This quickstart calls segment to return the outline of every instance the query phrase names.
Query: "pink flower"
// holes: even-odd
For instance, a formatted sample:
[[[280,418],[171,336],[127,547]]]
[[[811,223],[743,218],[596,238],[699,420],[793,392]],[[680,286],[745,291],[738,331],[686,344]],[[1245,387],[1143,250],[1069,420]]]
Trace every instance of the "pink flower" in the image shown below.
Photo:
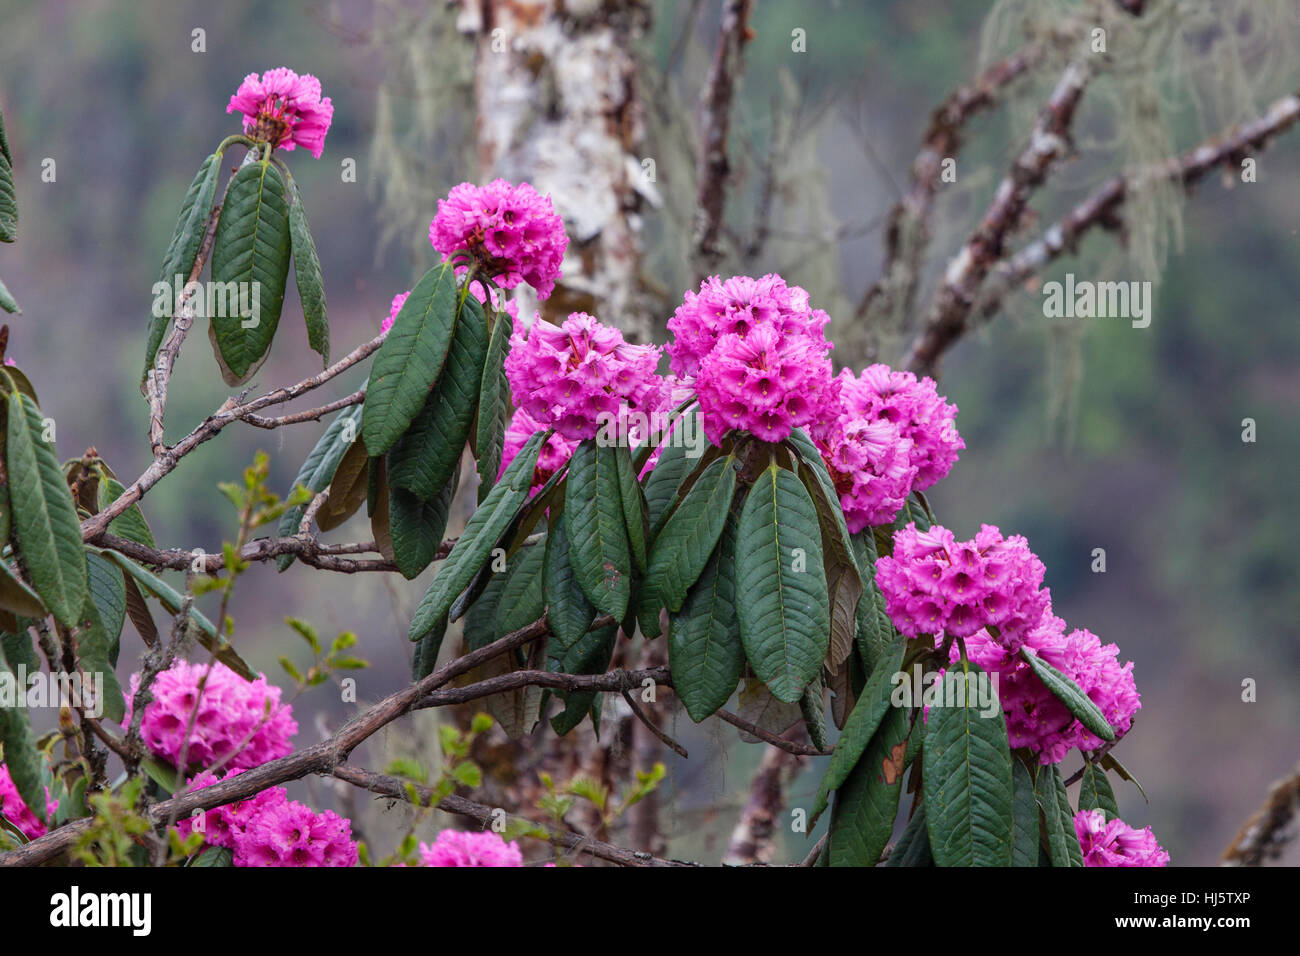
[[[1166,867],[1170,860],[1169,854],[1159,845],[1150,828],[1134,829],[1118,819],[1107,822],[1104,810],[1083,810],[1075,815],[1074,822],[1083,855],[1084,865],[1088,867]]]
[[[352,839],[350,821],[329,811],[317,813],[307,806],[297,802],[279,802],[266,807],[248,820],[243,831],[236,836],[234,865],[249,867],[350,867],[358,864],[358,848]]]
[[[300,145],[316,158],[320,158],[328,130],[332,121],[333,106],[329,97],[321,99],[321,83],[311,74],[300,75],[284,67],[266,71],[260,78],[256,73],[248,73],[226,108],[228,113],[238,111],[244,114],[243,131],[255,140],[266,142],[290,152]]]
[[[381,334],[387,334],[390,330],[396,318],[402,307],[411,294],[410,290],[394,296],[391,302],[389,315],[381,324]]]
[[[523,867],[522,854],[516,842],[507,843],[498,835],[489,831],[475,832],[447,829],[440,832],[432,846],[424,843],[419,844],[422,865],[428,867]]]
[[[568,439],[554,432],[542,448],[535,468],[531,492],[535,492],[567,463],[579,441]],[[516,410],[505,431],[501,470],[502,474],[529,439],[538,432],[545,431],[546,427],[531,416],[526,409],[521,408]]]
[[[838,386],[831,374],[831,365],[820,343],[805,335],[783,334],[769,326],[760,326],[743,337],[729,332],[705,358],[696,382],[706,436],[716,445],[731,430],[747,431],[764,441],[776,442],[788,437],[793,428],[818,420],[834,407]]]
[[[969,659],[998,678],[997,693],[1006,718],[1010,747],[1034,750],[1043,765],[1061,762],[1071,749],[1094,750],[1102,745],[1102,740],[1089,732],[1051,692],[1019,653],[1010,650],[984,629],[964,639]],[[1117,645],[1102,645],[1097,637],[1083,628],[1066,633],[1066,624],[1047,607],[1038,624],[1028,631],[1023,644],[1078,685],[1099,709],[1120,739],[1128,732],[1141,703],[1132,674],[1132,662],[1119,665]],[[955,663],[960,656],[956,645],[951,650],[951,658]]]
[[[142,739],[150,751],[176,765],[181,759],[181,750],[185,749],[185,771],[203,769],[220,762],[230,769],[246,769],[288,755],[293,749],[290,739],[299,730],[290,705],[280,703],[281,690],[260,677],[250,683],[218,661],[209,666],[178,660],[170,668],[157,676],[150,688],[155,699],[147,705],[141,725]],[[140,674],[132,674],[123,726],[129,726]],[[187,746],[183,746],[186,728],[197,707],[197,712]],[[206,672],[208,678],[200,696],[199,684]]]
[[[561,273],[560,268],[568,243],[562,219],[555,211],[550,199],[542,196],[528,183],[515,185],[503,179],[497,179],[483,188],[465,182],[453,188],[445,200],[439,200],[438,211],[430,226],[429,237],[434,248],[448,261],[457,250],[469,249],[489,277],[496,277],[502,288],[513,288],[522,281],[532,285],[541,300],[548,297]]]
[[[969,637],[989,625],[999,628],[998,643],[1012,653],[1018,650],[1028,630],[1039,623],[1050,604],[1050,593],[1041,587],[1046,569],[1021,535],[1004,539],[996,527],[985,524],[973,540],[958,542],[950,530],[937,525],[922,534],[913,523],[894,533],[893,555],[878,558],[876,580],[886,600],[886,611],[898,630],[912,638],[922,635]]]
[[[0,813],[30,840],[43,836],[47,831],[47,826],[38,819],[18,793],[7,766],[0,764]],[[45,790],[47,807],[46,812],[47,819],[52,819],[58,807],[58,801],[50,800],[50,792],[47,786]]]
[[[623,402],[635,408],[654,408],[660,401],[661,381],[656,372],[659,355],[658,346],[626,344],[621,332],[584,313],[574,313],[559,327],[538,318],[527,332],[515,332],[505,366],[516,407],[524,410],[544,427],[553,427],[563,436],[574,441],[594,437],[605,422],[616,423]]]
[[[939,397],[934,381],[929,378],[919,380],[910,372],[893,370],[881,363],[869,367],[856,379],[846,370],[841,373],[841,398],[844,414],[874,421],[883,419],[896,425],[903,437],[911,440],[910,462],[918,471],[911,485],[917,490],[925,490],[947,475],[965,445],[955,427],[956,406]]]
[[[678,376],[696,375],[707,357],[725,335],[734,334],[743,339],[755,328],[770,327],[782,337],[793,334],[802,335],[815,342],[826,352],[832,345],[825,340],[824,328],[830,319],[825,312],[810,308],[808,292],[797,286],[788,287],[779,275],[769,274],[757,279],[746,276],[734,276],[722,282],[717,275],[704,280],[698,293],[687,292],[684,301],[667,324],[674,340],[667,347],[671,360],[671,369]]]
[[[287,802],[287,791],[281,787],[271,787],[258,793],[251,798],[204,811],[202,817],[204,824],[202,830],[206,844],[235,851],[240,838],[253,819]],[[189,793],[238,775],[244,771],[236,769],[230,771],[219,778],[212,773],[206,771],[194,777],[187,788]],[[182,839],[187,838],[195,829],[196,816],[178,821],[176,828]]]
[[[917,471],[910,459],[913,442],[901,435],[896,425],[886,420],[871,421],[844,410],[844,391],[852,380],[852,375],[846,371],[841,375],[840,412],[838,416],[813,422],[812,435],[835,484],[850,532],[855,533],[869,526],[891,523],[911,490]]]

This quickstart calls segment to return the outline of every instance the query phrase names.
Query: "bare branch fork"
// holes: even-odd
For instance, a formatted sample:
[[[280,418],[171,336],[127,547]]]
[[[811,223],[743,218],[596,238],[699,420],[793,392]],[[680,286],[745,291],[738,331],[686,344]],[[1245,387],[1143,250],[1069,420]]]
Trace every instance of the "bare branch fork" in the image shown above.
[[[82,540],[92,540],[106,530],[110,522],[140,500],[160,479],[175,469],[181,459],[200,445],[212,439],[231,423],[243,420],[268,407],[288,402],[319,387],[355,365],[379,349],[383,342],[383,335],[379,335],[324,370],[293,385],[275,389],[247,403],[231,397],[188,434],[174,445],[162,447],[148,468],[116,500],[81,523]],[[318,418],[327,412],[315,408],[310,412],[284,416],[282,420],[262,419],[259,427],[270,427]],[[359,402],[363,396],[355,393],[347,399],[357,399],[347,404]]]

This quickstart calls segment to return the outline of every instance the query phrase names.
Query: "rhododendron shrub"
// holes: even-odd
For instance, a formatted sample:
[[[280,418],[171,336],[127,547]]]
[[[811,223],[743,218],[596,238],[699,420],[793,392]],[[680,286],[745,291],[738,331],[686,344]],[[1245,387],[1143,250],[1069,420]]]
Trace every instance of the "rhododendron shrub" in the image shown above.
[[[322,157],[334,109],[315,78],[280,67],[246,77],[228,104],[244,121],[204,162],[183,200],[147,331],[144,383],[153,464],[136,481],[120,481],[95,448],[60,466],[31,382],[16,364],[0,364],[5,426],[0,491],[0,692],[52,662],[105,678],[92,696],[68,701],[58,735],[37,738],[25,711],[0,694],[0,840],[35,863],[76,842],[83,862],[110,859],[105,832],[133,823],[128,861],[237,866],[522,866],[529,847],[495,832],[496,810],[468,801],[482,777],[459,738],[442,738],[443,778],[408,768],[381,775],[352,762],[367,738],[416,709],[479,699],[507,735],[568,734],[588,719],[600,730],[602,693],[627,692],[627,657],[654,640],[665,646],[668,666],[650,672],[693,721],[712,719],[740,689],[757,712],[799,713],[813,747],[830,753],[809,823],[830,811],[822,865],[894,865],[1153,866],[1169,861],[1153,835],[1122,822],[1109,775],[1132,779],[1112,751],[1133,729],[1142,696],[1118,645],[1055,613],[1047,568],[1024,537],[964,514],[941,526],[924,492],[953,472],[964,447],[956,409],[930,379],[880,364],[836,370],[827,313],[782,275],[711,277],[684,294],[661,343],[627,341],[614,316],[555,310],[569,239],[551,200],[526,182],[460,183],[430,211],[428,267],[407,292],[376,299],[367,337],[343,359],[290,387],[230,398],[186,437],[168,444],[163,423],[174,361],[193,325],[206,326],[223,380],[242,384],[268,357],[292,266],[311,348],[329,363],[330,339],[320,265],[289,163]],[[345,632],[328,646],[306,620],[287,621],[313,654],[306,670],[283,656],[292,694],[249,667],[229,604],[237,577],[273,558],[278,569],[390,573],[410,597],[409,646],[383,647],[385,656],[410,655],[413,685],[382,689],[325,742],[297,749],[297,698],[366,663],[349,652],[359,637]],[[283,499],[269,491],[266,456],[220,489],[239,514],[238,537],[216,554],[159,546],[142,510],[145,494],[194,448],[241,424],[314,429],[315,443]],[[372,855],[344,816],[291,799],[285,783],[310,775],[473,818],[479,827],[415,833]],[[364,387],[300,412],[271,412],[357,366],[368,370]],[[257,292],[214,307],[195,280],[207,270],[214,283]],[[341,543],[324,538],[355,516],[369,523],[369,542]],[[521,314],[517,289],[526,283],[552,312]],[[215,623],[194,605],[212,591],[221,597]],[[172,618],[166,634],[148,614],[153,600]],[[659,780],[650,774],[624,803],[631,805]],[[548,852],[572,835],[542,832]],[[907,828],[887,853],[898,816]],[[1065,773],[1081,783],[1072,802]],[[179,590],[163,572],[186,574]]]

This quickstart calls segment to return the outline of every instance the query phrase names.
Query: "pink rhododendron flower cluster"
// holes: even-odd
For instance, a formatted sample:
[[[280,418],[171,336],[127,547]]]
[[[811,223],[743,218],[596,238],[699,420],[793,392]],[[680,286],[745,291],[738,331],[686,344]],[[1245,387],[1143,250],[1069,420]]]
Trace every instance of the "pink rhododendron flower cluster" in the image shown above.
[[[917,531],[914,522],[894,533],[893,555],[878,558],[876,580],[885,598],[887,613],[900,632],[910,637],[946,634],[965,638],[990,625],[1000,629],[999,643],[1011,652],[1018,650],[1029,629],[1038,624],[1050,603],[1050,593],[1042,587],[1045,568],[1021,535],[1004,538],[996,527],[984,525],[972,541],[957,541],[951,531],[935,524],[928,532]]]
[[[965,640],[968,657],[988,673],[998,674],[998,695],[1006,718],[1010,747],[1028,748],[1037,753],[1041,764],[1060,763],[1071,749],[1094,750],[1104,742],[1086,729],[1048,688],[1020,655],[1010,651],[983,629]],[[1119,738],[1128,732],[1141,702],[1132,673],[1133,663],[1119,664],[1116,644],[1103,645],[1092,632],[1080,628],[1067,633],[1065,622],[1047,609],[1036,627],[1029,630],[1023,644],[1070,679],[1096,704]],[[960,658],[955,645],[951,652],[954,662]]]
[[[947,475],[965,445],[955,426],[957,407],[938,395],[935,383],[931,378],[918,379],[910,372],[893,370],[887,365],[877,364],[869,367],[856,378],[847,370],[841,372],[841,400],[845,414],[871,420],[886,420],[896,425],[903,437],[911,440],[910,463],[918,469],[912,486],[917,490],[925,490]]]
[[[330,811],[316,812],[310,807],[295,801],[284,801],[270,804],[250,817],[236,843],[234,865],[252,867],[352,867],[358,863],[358,847],[352,839],[350,821]]]
[[[169,669],[159,674],[150,687],[155,700],[147,705],[141,724],[142,739],[151,752],[177,765],[185,749],[185,770],[206,768],[222,761],[229,768],[246,769],[288,755],[293,749],[290,739],[299,730],[289,705],[280,703],[281,690],[260,677],[250,683],[220,662],[193,664],[178,659]],[[129,726],[140,674],[132,674],[123,726]],[[197,704],[197,712],[187,746],[183,747],[185,732]],[[200,697],[199,684],[206,673],[207,678]]]
[[[855,533],[869,526],[891,523],[910,492],[917,474],[917,467],[911,463],[912,440],[902,436],[894,423],[882,419],[873,421],[845,410],[843,396],[848,381],[842,376],[840,415],[814,423],[811,432],[836,487],[849,531]]]
[[[411,294],[410,290],[394,296],[391,302],[389,315],[381,324],[381,334],[387,334],[390,330],[396,318],[402,307]]]
[[[531,491],[536,491],[567,463],[577,445],[578,441],[568,439],[558,433],[553,433],[542,448],[535,469]],[[515,411],[505,431],[501,473],[507,468],[530,438],[547,427],[531,416],[526,409],[520,408]]]
[[[23,800],[17,791],[7,766],[0,764],[0,813],[30,840],[43,836],[47,831],[47,825],[42,823]],[[50,799],[48,786],[45,791],[47,805],[46,818],[51,820],[58,807],[58,801]]]
[[[434,867],[523,867],[522,854],[516,842],[506,842],[498,835],[490,831],[475,832],[447,829],[440,832],[432,845],[420,843],[421,866]]]
[[[357,865],[359,849],[351,837],[351,822],[329,811],[317,813],[308,806],[288,799],[286,790],[281,787],[271,787],[246,800],[205,811],[203,832],[206,845],[230,849],[235,867],[307,866],[348,867]],[[219,778],[208,771],[191,780],[188,790],[194,791],[239,774],[242,770],[234,770]],[[177,831],[184,840],[195,830],[195,817],[177,822]]]
[[[464,182],[453,188],[446,199],[439,201],[437,214],[430,224],[429,236],[433,247],[448,261],[453,253],[464,248],[470,251],[488,275],[506,289],[526,281],[543,300],[551,294],[568,244],[562,218],[556,213],[549,197],[542,197],[528,182],[515,185],[503,179],[498,179],[483,187]]]
[[[797,286],[787,286],[780,275],[769,274],[757,279],[746,276],[734,276],[724,281],[717,276],[705,279],[698,293],[688,291],[667,326],[674,339],[668,346],[672,371],[679,376],[694,376],[723,337],[731,333],[743,338],[758,327],[770,327],[781,337],[804,337],[818,343],[825,352],[832,347],[825,339],[824,329],[830,318],[825,312],[810,308],[808,292]]]
[[[1166,867],[1170,860],[1169,854],[1160,846],[1150,828],[1135,829],[1118,819],[1107,822],[1104,810],[1083,810],[1075,815],[1074,822],[1086,867]]]
[[[284,67],[266,71],[260,76],[256,73],[248,74],[228,104],[227,113],[238,111],[244,114],[243,131],[255,140],[269,142],[275,147],[291,151],[300,145],[318,159],[322,154],[325,138],[332,121],[333,106],[329,97],[321,98],[321,84],[315,76],[308,74],[300,75]]]
[[[656,372],[660,349],[656,346],[626,344],[621,332],[584,313],[572,313],[560,327],[538,318],[527,332],[515,331],[505,366],[515,405],[545,427],[553,427],[566,438],[578,440],[595,437],[604,421],[617,421],[623,402],[635,408],[653,409],[661,403],[662,381]]]
[[[772,326],[762,324],[742,337],[735,333],[725,334],[703,361],[696,383],[706,436],[716,445],[731,430],[744,430],[767,442],[786,439],[794,428],[826,417],[836,405],[838,388],[823,343],[807,335],[782,333]]]

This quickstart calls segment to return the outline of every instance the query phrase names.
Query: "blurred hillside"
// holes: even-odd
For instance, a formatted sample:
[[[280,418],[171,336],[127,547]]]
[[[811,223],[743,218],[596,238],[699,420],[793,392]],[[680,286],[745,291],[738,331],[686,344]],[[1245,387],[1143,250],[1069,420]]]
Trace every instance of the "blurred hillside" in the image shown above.
[[[1300,295],[1300,131],[1288,132],[1260,156],[1258,183],[1203,183],[1184,211],[1181,244],[1170,245],[1150,327],[1042,318],[1039,294],[1024,291],[982,334],[962,343],[944,365],[941,390],[957,403],[966,453],[930,497],[942,522],[967,535],[984,522],[1026,535],[1046,564],[1058,614],[1120,646],[1133,662],[1144,705],[1134,733],[1115,751],[1145,786],[1150,805],[1128,784],[1117,792],[1128,823],[1153,826],[1176,864],[1212,864],[1274,779],[1296,763],[1300,705],[1300,551],[1289,541],[1300,521],[1294,478],[1300,462],[1300,331],[1293,304]],[[224,106],[244,74],[280,65],[316,74],[336,107],[323,158],[288,157],[306,202],[326,279],[335,356],[372,337],[392,298],[433,262],[432,250],[397,241],[383,248],[370,155],[377,89],[393,66],[381,38],[410,4],[130,2],[123,0],[0,0],[0,100],[15,161],[21,221],[18,243],[0,248],[0,274],[25,311],[11,320],[11,350],[36,384],[66,459],[93,445],[127,481],[148,465],[147,408],[137,389],[152,287],[186,185],[215,142],[240,127]],[[756,11],[734,139],[760,154],[781,112],[834,101],[809,122],[799,142],[803,189],[787,196],[785,230],[753,271],[781,270],[841,323],[879,268],[882,220],[906,175],[931,108],[975,73],[989,2],[761,3]],[[305,617],[326,633],[355,629],[374,668],[360,676],[360,696],[375,699],[408,674],[407,620],[427,582],[308,572],[297,564],[283,575],[259,565],[236,590],[237,643],[275,680],[278,654],[300,650],[282,617]],[[160,546],[215,549],[234,533],[233,514],[214,486],[237,475],[259,448],[271,453],[274,485],[285,491],[321,428],[305,426],[273,432],[231,429],[190,457],[143,502]],[[683,715],[668,729],[691,749],[692,759],[670,761],[672,854],[716,860],[757,754],[726,727],[693,728]],[[928,269],[938,271],[1023,141],[1023,117],[1014,109],[979,118],[963,155],[961,189],[943,202]],[[688,20],[691,3],[657,3],[646,55],[676,78],[659,109],[689,118],[716,27],[716,11]],[[175,371],[167,433],[174,441],[228,396],[197,326]],[[688,276],[675,209],[694,201],[689,169],[661,163],[665,210],[649,215],[650,259],[676,302]],[[254,379],[260,391],[318,370],[291,290],[272,357]],[[1171,110],[1173,145],[1185,149],[1219,127],[1230,106],[1212,103],[1200,114],[1184,104]],[[1260,112],[1273,98],[1300,87],[1300,62],[1292,57],[1244,94]],[[1114,237],[1100,234],[1041,278],[1088,273],[1117,249]],[[346,715],[322,693],[295,704],[304,743]],[[1062,205],[1043,208],[1043,225],[1086,192],[1100,172],[1086,160],[1062,173]],[[1101,110],[1082,114],[1081,150],[1111,133]],[[759,183],[742,176],[731,199],[742,227]],[[322,402],[359,388],[365,372],[357,369],[316,393]],[[446,181],[420,184],[435,195],[479,171],[446,163]],[[387,746],[410,749],[419,721],[386,731]],[[788,37],[793,26],[808,30],[808,54],[792,59]],[[369,537],[363,517],[334,533],[336,541]],[[816,789],[816,767],[795,786],[794,804]],[[1091,573],[1093,548],[1106,549],[1107,573]],[[1258,442],[1242,443],[1242,419],[1257,421]],[[357,182],[341,181],[340,162],[356,158]],[[1258,681],[1258,702],[1241,702],[1245,678]],[[43,158],[56,161],[56,182],[40,181]],[[194,28],[206,30],[206,53],[191,52]],[[807,852],[803,836],[789,838],[790,859]],[[139,648],[128,635],[123,659]]]

